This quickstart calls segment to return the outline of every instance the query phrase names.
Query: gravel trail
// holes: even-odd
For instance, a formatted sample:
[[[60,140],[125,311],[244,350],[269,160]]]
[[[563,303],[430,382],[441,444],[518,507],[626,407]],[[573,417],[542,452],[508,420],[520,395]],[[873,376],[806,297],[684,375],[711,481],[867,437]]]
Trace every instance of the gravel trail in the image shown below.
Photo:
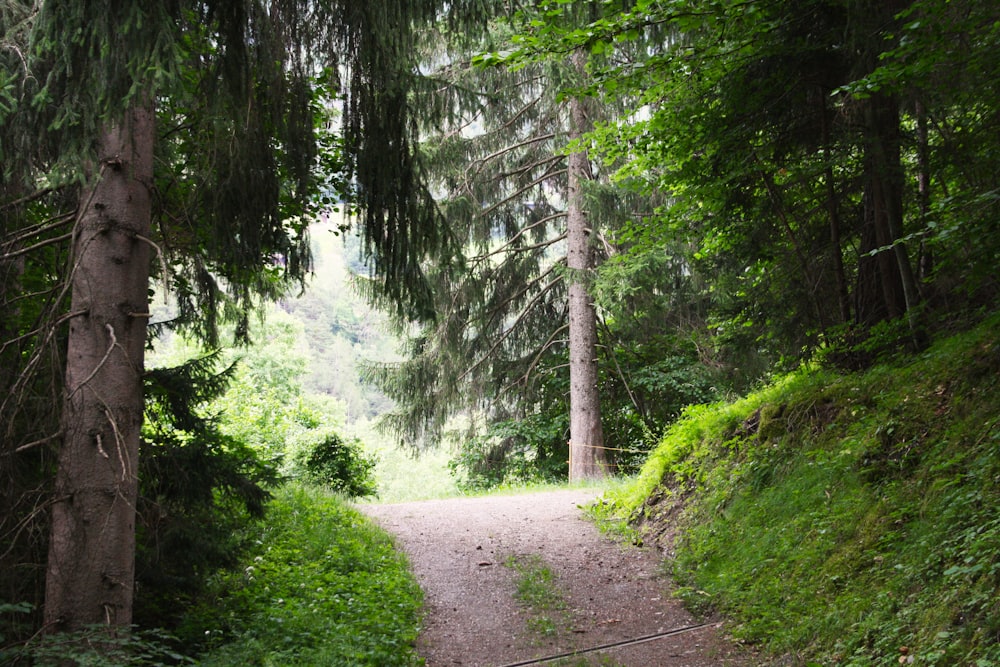
[[[418,647],[428,667],[504,667],[518,665],[599,665],[611,667],[741,667],[755,664],[749,654],[725,639],[720,624],[695,620],[670,594],[670,582],[661,572],[661,556],[654,550],[619,544],[601,535],[580,509],[598,496],[598,490],[579,489],[517,495],[437,500],[359,507],[396,537],[400,547],[406,552],[425,595],[425,620]],[[563,601],[561,610],[534,611],[515,600],[516,574],[508,564],[511,558],[545,564],[553,573]],[[539,616],[548,618],[548,631],[540,630]]]

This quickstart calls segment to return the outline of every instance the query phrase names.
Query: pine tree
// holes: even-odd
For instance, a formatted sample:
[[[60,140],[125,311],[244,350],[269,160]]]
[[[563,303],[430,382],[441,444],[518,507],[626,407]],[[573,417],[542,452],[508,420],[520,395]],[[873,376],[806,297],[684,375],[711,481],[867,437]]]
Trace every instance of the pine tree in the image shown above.
[[[50,463],[50,448],[59,443],[46,590],[47,630],[71,630],[93,623],[127,627],[131,619],[136,471],[142,415],[143,355],[151,271],[180,302],[182,323],[213,341],[217,323],[226,317],[243,324],[259,299],[273,297],[309,270],[307,216],[330,199],[353,195],[364,213],[359,224],[382,291],[409,313],[426,312],[421,259],[445,245],[414,154],[408,90],[415,76],[411,27],[437,13],[438,2],[310,3],[288,0],[271,3],[108,2],[47,0],[42,3],[3,3],[3,74],[0,83],[0,149],[4,158],[1,206],[18,214],[4,217],[2,244],[4,342],[1,354],[14,362],[3,399],[5,496],[17,507],[3,533],[22,537],[40,514],[32,510],[48,491],[36,481]],[[338,96],[345,101],[342,140],[329,132],[330,107]],[[457,17],[476,3],[449,4]]]
[[[441,268],[434,276],[439,318],[412,337],[407,362],[375,368],[372,375],[398,402],[400,409],[386,418],[386,425],[412,439],[439,439],[450,417],[464,413],[472,418],[473,429],[486,443],[481,460],[486,467],[501,467],[517,448],[534,449],[532,457],[542,465],[569,454],[571,479],[603,475],[607,469],[600,410],[596,311],[591,294],[604,218],[619,214],[613,197],[602,196],[582,139],[598,110],[580,94],[586,82],[586,55],[536,62],[520,68],[470,68],[470,55],[503,47],[502,36],[510,24],[498,19],[495,28],[478,40],[437,41],[426,57],[430,63],[444,63],[431,77],[441,98],[425,149],[451,232],[466,243],[462,263]],[[528,421],[554,409],[555,402],[569,432],[552,442],[549,428],[532,434]]]
[[[883,3],[814,1],[803,3],[722,3],[710,9],[691,3],[640,3],[576,30],[565,31],[552,22],[536,29],[524,48],[533,53],[562,53],[579,45],[598,50],[635,39],[656,54],[647,63],[610,66],[597,75],[609,97],[642,91],[651,117],[630,119],[605,134],[604,152],[631,161],[625,172],[672,198],[650,222],[656,224],[659,238],[691,242],[690,269],[711,279],[712,337],[744,369],[756,360],[794,362],[833,340],[844,349],[831,357],[852,365],[871,361],[871,351],[900,345],[917,350],[925,344],[930,315],[947,319],[944,292],[953,303],[988,303],[996,282],[982,277],[996,248],[983,225],[992,213],[975,205],[996,183],[986,176],[993,162],[979,147],[994,145],[995,82],[985,73],[996,66],[997,9],[989,4],[928,0]],[[682,40],[648,40],[666,25],[681,33]],[[982,241],[969,243],[974,229]]]
[[[568,293],[570,400],[569,479],[573,481],[606,476],[607,468],[601,414],[597,367],[597,316],[590,287],[595,269],[594,222],[588,211],[584,182],[592,178],[589,154],[583,147],[573,148],[568,160],[567,210],[567,264],[569,284]],[[575,95],[569,105],[569,138],[571,142],[581,142],[584,134],[593,128],[586,99]],[[586,56],[581,50],[571,56],[572,67],[582,81],[586,76]]]

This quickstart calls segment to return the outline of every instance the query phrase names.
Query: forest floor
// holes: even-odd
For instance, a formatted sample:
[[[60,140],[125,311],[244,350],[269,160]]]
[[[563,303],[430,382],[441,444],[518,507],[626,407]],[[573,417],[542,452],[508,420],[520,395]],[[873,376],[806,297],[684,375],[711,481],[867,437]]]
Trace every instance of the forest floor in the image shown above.
[[[741,667],[757,664],[750,652],[728,640],[720,621],[694,618],[671,594],[671,582],[659,551],[616,542],[603,535],[580,509],[600,494],[593,488],[511,495],[360,506],[398,539],[425,594],[425,618],[418,648],[428,667],[510,667],[526,665],[633,667]],[[526,586],[544,590],[527,603],[518,592],[519,579]],[[545,593],[546,572],[552,577],[549,592]]]

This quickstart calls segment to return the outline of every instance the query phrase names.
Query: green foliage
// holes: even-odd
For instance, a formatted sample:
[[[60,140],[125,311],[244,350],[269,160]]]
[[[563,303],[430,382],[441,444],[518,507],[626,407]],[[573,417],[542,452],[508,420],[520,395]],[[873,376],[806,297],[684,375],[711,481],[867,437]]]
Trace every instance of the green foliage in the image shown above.
[[[397,440],[381,432],[368,420],[352,423],[346,432],[361,439],[370,455],[377,460],[375,472],[378,486],[378,501],[383,502],[395,502],[450,497],[458,493],[457,485],[448,468],[450,453],[446,447],[422,452],[416,452],[401,446]]]
[[[647,266],[675,263],[679,282],[645,293],[665,300],[686,290],[695,311],[682,312],[678,328],[701,331],[712,361],[722,362],[741,391],[767,372],[791,370],[849,324],[848,347],[862,343],[871,327],[907,312],[905,345],[920,345],[923,323],[937,329],[996,300],[997,235],[989,231],[997,219],[996,80],[997,8],[977,2],[933,0],[899,3],[896,10],[881,2],[842,3],[812,0],[805,2],[644,2],[605,5],[606,13],[575,22],[581,14],[558,2],[548,3],[504,54],[494,53],[482,60],[533,64],[562,58],[577,48],[590,51],[596,93],[609,105],[635,98],[643,110],[602,125],[593,134],[595,152],[621,167],[616,178],[644,195],[646,213],[634,217],[617,237],[625,251],[613,259],[602,294],[632,300],[625,276],[636,277],[636,293],[649,277]],[[880,228],[875,210],[893,209],[896,229]],[[884,185],[896,192],[882,207],[872,205]],[[877,165],[888,156],[893,162],[890,183]],[[859,352],[854,366],[873,360]],[[917,281],[906,278],[911,263]]]
[[[253,327],[249,333],[256,338],[256,345],[227,350],[225,358],[236,365],[230,390],[211,403],[208,408],[219,415],[221,428],[226,434],[243,441],[277,464],[283,460],[290,445],[321,425],[322,418],[304,398],[301,381],[307,362],[300,345],[301,325],[279,311],[272,311],[266,323]]]
[[[490,424],[483,435],[471,437],[460,442],[458,451],[448,465],[456,477],[459,488],[466,491],[484,490],[504,486],[511,486],[554,481],[565,478],[568,470],[568,447],[565,441],[569,417],[559,413],[530,415],[524,418]]]
[[[0,647],[7,645],[9,640],[14,640],[32,626],[30,615],[34,608],[33,604],[25,602],[8,603],[0,599],[0,616],[4,619],[0,628]],[[12,637],[8,637],[3,633],[11,631]],[[4,652],[0,648],[0,658],[4,658]]]
[[[641,336],[628,335],[628,344],[605,348],[606,359],[601,372],[602,412],[606,446],[610,448],[610,458],[620,474],[629,475],[638,471],[665,428],[680,416],[687,406],[709,402],[721,393],[717,386],[727,381],[711,365],[702,361],[692,341],[680,341],[674,336],[645,333]]]
[[[219,352],[217,357],[229,365],[227,391],[214,396],[204,407],[205,412],[214,416],[219,430],[226,436],[244,443],[285,474],[292,473],[295,459],[341,425],[343,418],[343,404],[332,397],[305,393],[303,383],[307,368],[307,351],[302,322],[274,307],[268,312],[266,321],[256,323],[247,333],[256,341],[254,345],[226,349]],[[159,357],[167,363],[196,354],[197,347],[181,336],[160,343],[163,349]]]
[[[12,649],[0,648],[0,658],[6,666],[31,665],[35,667],[53,667],[69,665],[76,667],[117,667],[124,665],[139,667],[161,667],[168,665],[197,664],[192,658],[178,651],[176,638],[159,630],[122,629],[116,636],[110,636],[106,626],[97,626],[72,633],[46,634],[37,636],[25,644]]]
[[[206,596],[203,603],[192,609],[180,634],[185,641],[211,643],[212,647],[198,659],[202,665],[353,665],[375,667],[405,666],[419,664],[412,647],[418,630],[421,595],[403,557],[395,549],[387,535],[336,497],[321,491],[288,486],[277,493],[267,521],[257,525],[258,548],[245,560],[243,570],[219,574],[214,583],[220,597]]]
[[[296,349],[309,359],[302,386],[307,394],[324,394],[335,397],[343,403],[348,423],[366,418],[373,418],[389,409],[389,400],[373,386],[363,383],[360,368],[363,362],[391,360],[396,357],[396,338],[388,333],[387,317],[371,308],[358,293],[352,283],[357,274],[366,271],[359,258],[359,241],[355,236],[341,234],[337,226],[345,224],[345,217],[331,216],[325,221],[318,221],[310,226],[314,261],[314,272],[307,289],[300,294],[291,294],[282,300],[281,309],[300,324],[302,332]]]
[[[487,30],[471,33],[429,32],[426,37],[428,68],[434,68],[435,85],[427,91],[427,139],[421,144],[447,225],[461,246],[460,261],[438,266],[431,274],[437,319],[416,331],[407,322],[400,328],[408,337],[405,361],[373,367],[371,377],[398,403],[384,421],[387,427],[418,447],[437,444],[457,414],[468,418],[469,434],[463,437],[456,465],[467,487],[482,487],[531,479],[545,479],[565,464],[566,433],[554,434],[565,422],[567,378],[568,283],[593,281],[592,268],[611,248],[594,243],[585,266],[567,270],[568,183],[580,176],[582,206],[595,239],[628,215],[633,203],[607,182],[608,169],[596,162],[570,170],[567,154],[583,155],[586,146],[569,138],[577,133],[570,119],[573,106],[587,106],[587,118],[612,113],[580,97],[568,102],[566,91],[580,86],[584,68],[562,57],[520,68],[469,66],[474,51],[505,44],[512,32],[531,25],[531,8],[514,18],[502,3],[491,3],[495,13]],[[582,15],[596,11],[597,3],[577,3]],[[482,90],[498,92],[484,97]]]
[[[898,360],[863,374],[840,375],[807,369],[737,402],[691,409],[668,433],[633,486],[609,498],[601,512],[630,519],[653,533],[663,521],[680,522],[673,572],[683,585],[681,595],[695,607],[717,609],[735,618],[734,634],[775,654],[795,653],[803,660],[860,667],[912,659],[919,664],[995,664],[1000,658],[998,601],[1000,594],[1000,496],[996,482],[1000,473],[1000,427],[994,407],[1000,402],[1000,347],[996,315],[974,331],[939,342],[919,357]]]
[[[262,459],[261,453],[239,440],[222,433],[218,421],[206,415],[206,406],[225,392],[233,376],[233,366],[217,373],[218,355],[208,355],[172,368],[156,368],[146,374],[146,416],[143,428],[144,443],[140,463],[140,494],[137,510],[136,578],[140,589],[135,602],[134,618],[143,627],[174,627],[193,599],[203,592],[207,576],[218,569],[236,565],[248,543],[246,528],[263,516],[270,493],[264,488],[277,482],[277,470]]]
[[[360,439],[346,440],[336,435],[329,435],[318,443],[303,457],[301,464],[307,480],[311,482],[353,498],[375,495],[377,490],[374,472],[377,463],[376,459],[365,454]]]
[[[65,341],[72,296],[68,280],[77,273],[78,258],[68,252],[88,197],[82,183],[119,163],[94,164],[94,136],[120,124],[131,105],[157,110],[155,148],[155,176],[146,186],[153,199],[153,235],[132,241],[155,249],[156,289],[171,293],[179,311],[169,325],[186,327],[214,347],[219,323],[233,322],[236,338],[246,337],[251,312],[309,272],[308,215],[347,195],[348,183],[367,204],[362,244],[392,296],[419,295],[424,256],[448,243],[434,223],[437,216],[409,143],[415,131],[408,102],[413,71],[412,28],[438,11],[440,2],[319,3],[285,2],[24,2],[17,0],[0,7],[0,288],[0,422],[3,426],[0,474],[4,515],[0,520],[3,597],[41,602],[47,511],[59,438]],[[264,497],[257,482],[271,471],[241,445],[259,431],[233,434],[220,422],[204,432],[177,424],[150,438],[143,474],[150,506],[139,508],[147,537],[174,531],[170,558],[203,557],[210,542],[218,555],[234,552],[239,530],[231,530],[232,548],[220,547],[219,532],[237,528],[240,512],[256,512]],[[127,307],[139,324],[147,321],[143,302]],[[343,122],[333,123],[332,110],[337,100],[344,100]],[[189,529],[194,518],[205,523],[204,536]],[[179,585],[177,601],[188,593]],[[257,424],[280,422],[263,417]]]

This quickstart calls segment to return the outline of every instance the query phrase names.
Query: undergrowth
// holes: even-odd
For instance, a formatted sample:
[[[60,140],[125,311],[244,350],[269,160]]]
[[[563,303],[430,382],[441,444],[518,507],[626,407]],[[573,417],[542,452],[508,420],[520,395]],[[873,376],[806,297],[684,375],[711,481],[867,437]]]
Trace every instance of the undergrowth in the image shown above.
[[[201,665],[212,666],[347,665],[389,667],[421,664],[412,647],[418,632],[421,593],[403,557],[397,553],[387,535],[337,497],[321,490],[289,487],[278,492],[269,509],[266,525],[261,524],[257,548],[241,572],[222,576],[214,584],[221,597],[192,611],[182,631],[192,640],[206,637],[213,647],[198,658]]]
[[[1000,667],[1000,386],[999,317],[978,329],[938,343],[920,356],[881,366],[864,374],[843,375],[807,368],[739,401],[692,408],[666,435],[632,485],[609,494],[598,511],[627,521],[640,537],[665,535],[677,552],[671,568],[690,606],[722,611],[735,620],[735,635],[795,664],[861,667],[895,664]],[[677,534],[661,532],[667,522],[681,526]]]

